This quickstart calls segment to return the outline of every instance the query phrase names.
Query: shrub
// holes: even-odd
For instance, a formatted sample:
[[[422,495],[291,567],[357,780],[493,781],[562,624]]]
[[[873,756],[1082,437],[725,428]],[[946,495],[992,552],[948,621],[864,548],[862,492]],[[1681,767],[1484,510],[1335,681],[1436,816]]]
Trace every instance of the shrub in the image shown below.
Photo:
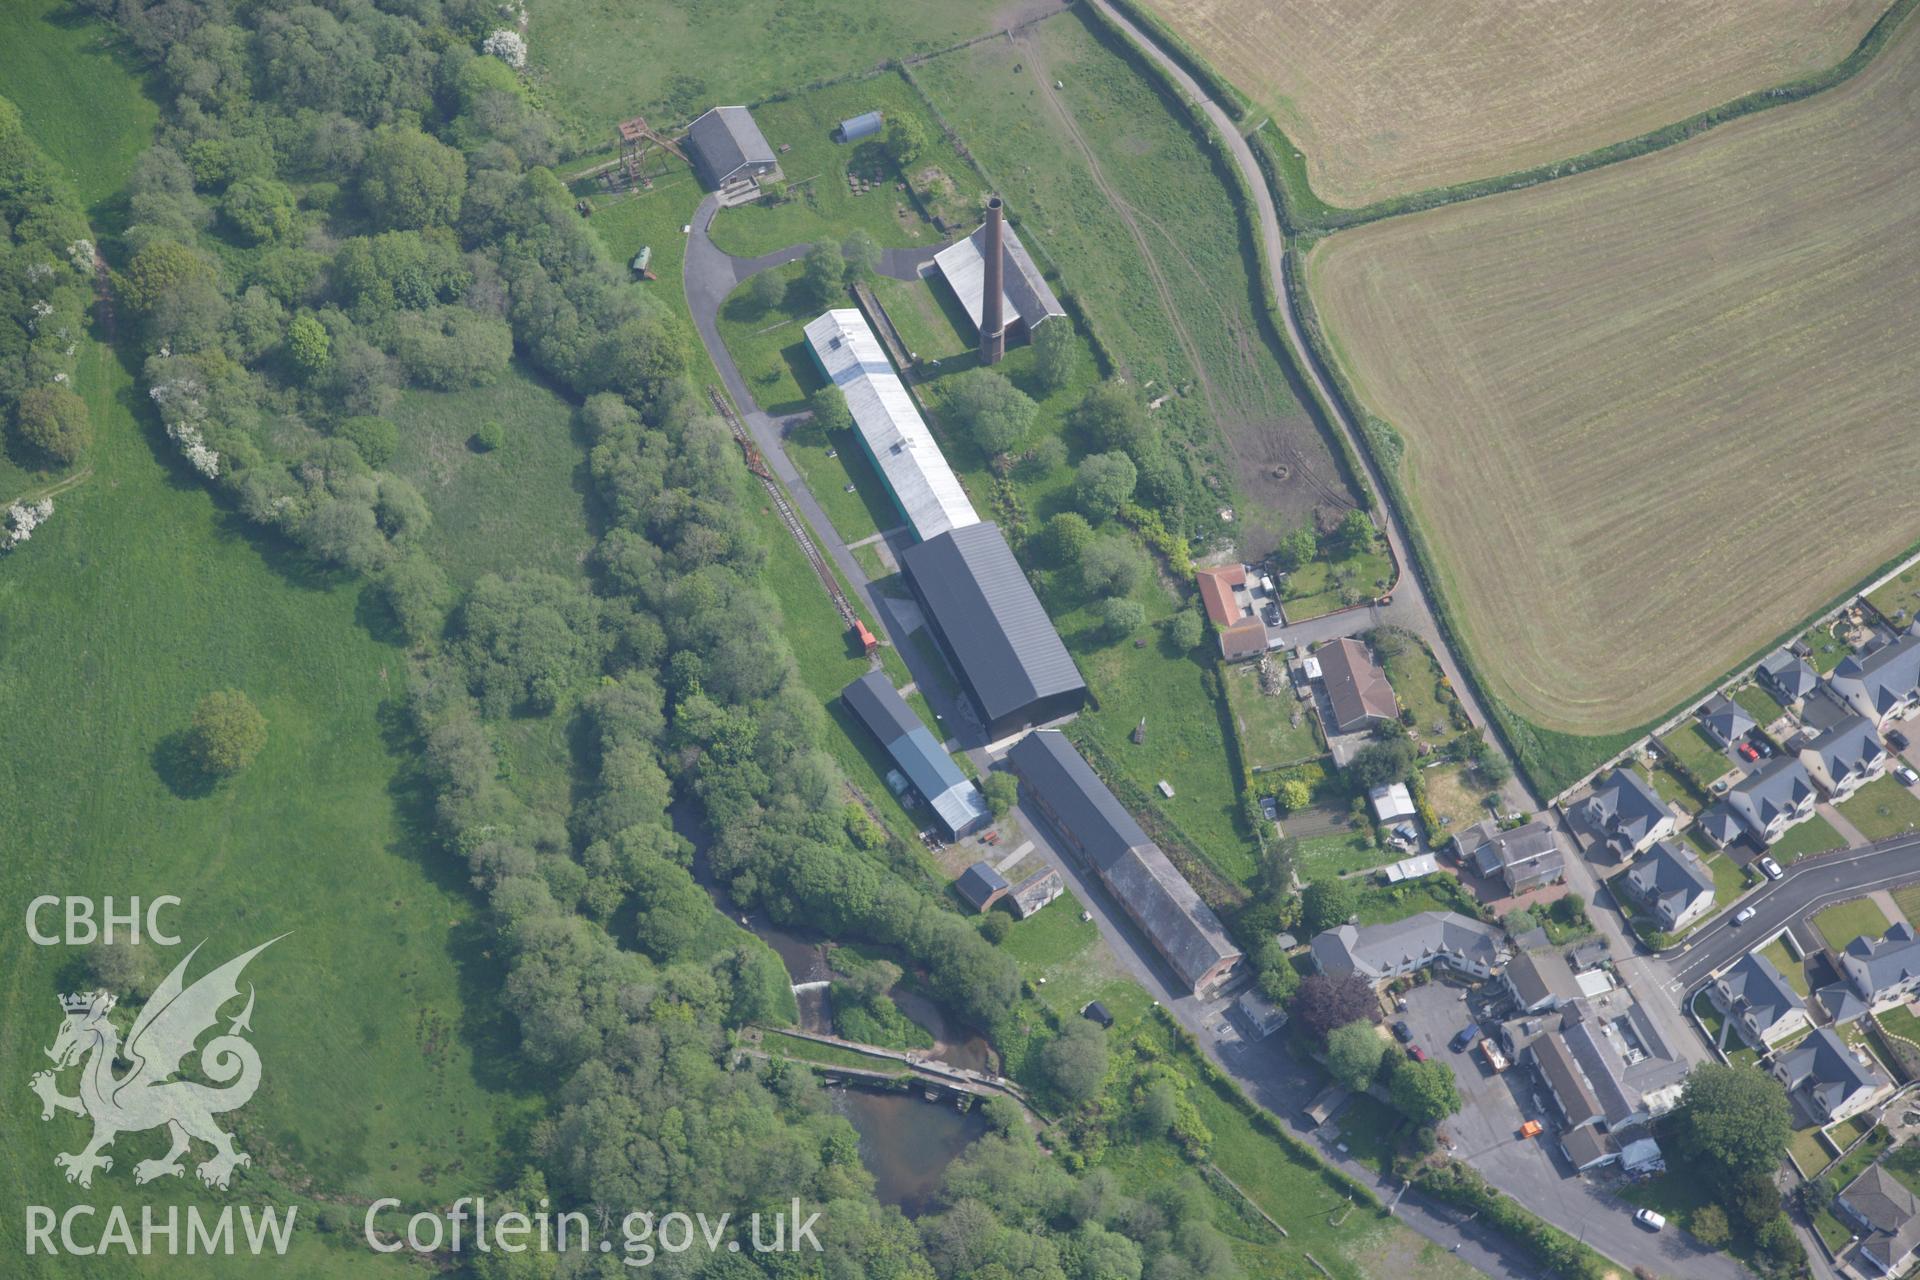
[[[1003,942],[1011,932],[1013,922],[1011,916],[1001,911],[989,911],[980,918],[978,927],[982,937],[992,944],[997,945]]]
[[[1003,772],[989,773],[981,784],[982,793],[996,820],[1003,818],[1014,806],[1017,801],[1018,783],[1012,774]]]
[[[17,427],[22,440],[33,449],[61,465],[70,465],[77,462],[91,443],[91,426],[84,400],[64,385],[51,384],[31,388],[21,395],[17,407]]]
[[[189,731],[189,743],[195,761],[207,774],[217,777],[228,777],[243,771],[266,745],[267,725],[265,719],[246,695],[238,690],[228,689],[207,693],[196,706]]]
[[[1141,578],[1143,566],[1135,545],[1127,537],[1108,535],[1093,539],[1079,554],[1079,568],[1082,587],[1091,594],[1104,597],[1123,597],[1130,594]]]
[[[1139,603],[1126,598],[1113,598],[1100,601],[1094,611],[1099,623],[1099,633],[1110,641],[1119,641],[1133,634],[1145,622],[1145,610]]]
[[[1091,521],[1098,522],[1115,515],[1132,494],[1137,480],[1137,470],[1131,459],[1122,452],[1109,452],[1090,456],[1082,460],[1074,486],[1074,503]]]
[[[492,452],[504,447],[506,440],[505,427],[497,420],[489,420],[482,423],[471,438],[470,446],[480,453]]]
[[[1188,607],[1173,615],[1166,623],[1169,641],[1175,649],[1182,653],[1189,652],[1199,644],[1204,634],[1204,625],[1198,611]]]
[[[389,419],[371,415],[357,415],[340,420],[335,426],[332,434],[351,443],[370,467],[382,468],[391,458],[398,444],[398,426]]]

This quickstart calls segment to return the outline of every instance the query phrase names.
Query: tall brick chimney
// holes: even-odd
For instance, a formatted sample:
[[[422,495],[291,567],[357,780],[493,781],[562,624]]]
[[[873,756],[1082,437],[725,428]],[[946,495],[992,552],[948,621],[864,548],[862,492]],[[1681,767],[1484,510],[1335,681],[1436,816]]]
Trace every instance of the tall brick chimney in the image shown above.
[[[1004,260],[1003,203],[999,197],[993,196],[988,199],[985,228],[983,297],[980,330],[980,360],[982,365],[995,365],[1003,357],[1006,322],[1003,312]]]

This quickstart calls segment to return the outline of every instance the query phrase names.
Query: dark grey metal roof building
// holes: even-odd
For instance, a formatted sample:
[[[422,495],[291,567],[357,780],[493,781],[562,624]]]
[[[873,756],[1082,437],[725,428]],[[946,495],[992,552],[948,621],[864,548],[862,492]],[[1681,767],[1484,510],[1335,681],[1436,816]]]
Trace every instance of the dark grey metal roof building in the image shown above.
[[[1066,846],[1085,860],[1183,983],[1203,996],[1217,990],[1235,971],[1244,956],[1229,939],[1216,916],[1099,778],[1074,746],[1058,731],[1040,731],[1027,735],[1008,753],[1007,761],[1023,781],[1023,795],[1050,819]]]
[[[735,179],[757,177],[777,168],[777,158],[744,105],[714,107],[694,121],[688,135],[703,185],[715,191]]]
[[[945,532],[906,550],[900,557],[915,595],[965,683],[992,739],[1071,713],[1083,704],[1087,686],[996,524],[985,522]]]
[[[883,671],[872,671],[846,686],[840,695],[847,708],[873,735],[936,814],[952,839],[964,836],[984,824],[989,814],[978,788],[965,777],[952,758],[895,689]]]
[[[983,860],[971,865],[955,882],[955,889],[966,902],[977,911],[984,912],[1009,891],[1009,883],[1001,873],[989,863]]]

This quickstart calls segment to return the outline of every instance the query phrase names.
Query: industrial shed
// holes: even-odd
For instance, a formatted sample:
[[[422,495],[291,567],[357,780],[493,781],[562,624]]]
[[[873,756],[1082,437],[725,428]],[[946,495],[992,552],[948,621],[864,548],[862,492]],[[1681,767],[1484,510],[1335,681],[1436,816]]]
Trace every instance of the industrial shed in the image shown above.
[[[983,825],[990,816],[977,786],[965,777],[928,728],[901,697],[883,671],[872,671],[849,684],[840,692],[844,705],[870,732],[935,813],[951,839],[962,837]]]
[[[844,393],[864,451],[873,462],[902,517],[922,541],[946,531],[978,523],[977,514],[864,316],[854,308],[840,308],[823,313],[804,328],[811,352],[826,378]]]
[[[709,190],[719,190],[732,183],[747,182],[778,175],[777,157],[744,105],[714,107],[695,120],[689,129],[688,138],[702,183]]]
[[[992,740],[1074,712],[1085,702],[1086,686],[1052,623],[995,523],[982,522],[947,531],[904,551],[901,560],[914,595],[962,679]]]
[[[1085,860],[1179,978],[1200,997],[1216,993],[1237,971],[1244,957],[1227,936],[1219,920],[1062,733],[1048,730],[1028,734],[1008,753],[1007,761],[1024,783],[1023,795],[1050,820],[1066,846]]]
[[[1005,271],[1002,293],[1004,301],[1002,315],[1008,318],[1010,331],[1016,323],[1029,333],[1048,318],[1064,316],[1065,311],[1011,225],[1004,227]],[[983,321],[986,230],[985,226],[936,254],[934,261],[977,329]]]

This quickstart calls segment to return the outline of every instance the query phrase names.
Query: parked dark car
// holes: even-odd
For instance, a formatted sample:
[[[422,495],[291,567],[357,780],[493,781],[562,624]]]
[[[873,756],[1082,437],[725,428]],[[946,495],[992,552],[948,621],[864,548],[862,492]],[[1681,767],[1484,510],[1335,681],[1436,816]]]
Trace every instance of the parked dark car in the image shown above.
[[[1748,740],[1763,757],[1772,757],[1775,753],[1775,748],[1771,741],[1757,730],[1748,735]]]
[[[1450,1042],[1450,1049],[1457,1053],[1468,1050],[1480,1036],[1480,1031],[1477,1025],[1470,1024],[1457,1033]]]
[[[1397,1020],[1391,1026],[1392,1033],[1403,1044],[1411,1041],[1413,1034],[1412,1029],[1405,1020]]]
[[[1886,734],[1887,742],[1897,751],[1904,752],[1909,748],[1910,742],[1906,735],[1897,729],[1889,729]]]

